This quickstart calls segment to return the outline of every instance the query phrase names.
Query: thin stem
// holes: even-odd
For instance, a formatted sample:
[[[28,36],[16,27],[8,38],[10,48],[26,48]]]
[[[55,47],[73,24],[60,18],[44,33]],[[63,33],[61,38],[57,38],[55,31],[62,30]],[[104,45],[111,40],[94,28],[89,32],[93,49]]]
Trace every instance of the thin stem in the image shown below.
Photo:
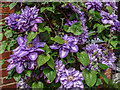
[[[50,26],[55,33],[55,35],[57,35],[56,31],[54,29],[51,24],[49,19],[45,13],[43,11],[43,13],[47,19],[49,23]]]
[[[107,46],[107,48],[110,44],[111,39],[113,35],[112,32],[111,28],[110,30],[110,35],[109,40]]]
[[[57,10],[61,12],[65,17],[67,19],[68,19],[64,12],[62,10],[56,9]]]

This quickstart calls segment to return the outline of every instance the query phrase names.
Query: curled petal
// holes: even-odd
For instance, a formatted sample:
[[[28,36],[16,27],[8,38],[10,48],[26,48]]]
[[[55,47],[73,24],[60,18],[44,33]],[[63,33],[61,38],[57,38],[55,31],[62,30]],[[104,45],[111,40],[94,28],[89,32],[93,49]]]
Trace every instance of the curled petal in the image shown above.
[[[63,39],[66,40],[67,40],[68,36],[69,35],[65,34]]]
[[[50,46],[51,49],[59,49],[59,47],[58,46],[53,44],[53,45]]]
[[[46,43],[44,42],[40,42],[36,43],[35,47],[37,48],[40,47],[44,47]]]
[[[20,45],[24,43],[24,38],[20,36],[17,38],[18,45],[19,44]]]
[[[17,65],[15,64],[10,64],[7,68],[8,71],[12,69]]]
[[[60,57],[63,58],[64,58],[68,55],[69,51],[70,50],[64,50],[60,49],[59,52]]]
[[[38,53],[36,52],[31,53],[29,54],[29,58],[33,61],[37,59],[38,55]]]
[[[72,46],[71,45],[71,50],[70,51],[74,53],[74,52],[78,52],[78,46],[76,45]]]
[[[37,24],[34,24],[34,25],[31,30],[33,31],[37,31],[38,29]]]
[[[18,65],[16,66],[16,70],[18,73],[22,73],[24,70],[24,66],[22,65]]]
[[[38,23],[42,23],[43,21],[44,20],[40,17],[39,17],[35,20],[37,24]]]
[[[19,52],[18,57],[23,57],[25,56],[30,52],[26,51],[20,51],[20,54]]]

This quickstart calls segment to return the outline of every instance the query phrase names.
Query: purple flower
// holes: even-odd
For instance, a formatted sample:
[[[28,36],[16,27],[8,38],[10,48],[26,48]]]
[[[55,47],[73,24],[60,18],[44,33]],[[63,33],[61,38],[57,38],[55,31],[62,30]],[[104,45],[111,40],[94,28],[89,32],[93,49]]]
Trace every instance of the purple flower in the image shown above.
[[[57,75],[55,81],[56,83],[59,82],[61,76],[65,69],[65,65],[63,64],[61,60],[56,60],[55,63],[55,68],[57,72]]]
[[[82,28],[83,32],[81,35],[75,36],[78,40],[79,45],[80,44],[83,44],[87,41],[88,37],[88,30],[86,28],[86,20],[84,12],[80,11],[79,8],[78,8],[73,5],[71,4],[73,3],[69,3],[66,5],[74,11],[74,12],[79,14],[79,17],[82,24]],[[71,26],[75,23],[79,21],[77,20],[70,20],[72,21],[68,20],[67,19],[67,23],[64,24],[67,25]]]
[[[42,23],[43,21],[44,20],[40,17],[38,17],[38,15],[39,9],[35,8],[37,7],[35,6],[31,8],[27,6],[26,6],[24,10],[22,8],[21,10],[22,14],[21,12],[20,19],[18,21],[17,25],[19,30],[22,32],[31,30],[32,31],[37,31],[38,30],[37,25],[37,23]]]
[[[108,13],[104,11],[100,11],[102,12],[100,13],[102,17],[101,22],[102,20],[102,23],[106,24],[110,24],[113,31],[114,30],[118,30],[116,31],[120,32],[120,22],[116,19],[118,18],[116,14],[114,13],[111,14],[111,15]]]
[[[112,0],[103,0],[104,3],[105,1],[105,5],[103,6],[107,7],[105,6],[110,6],[114,9],[113,10],[117,11],[117,7],[114,1]]]
[[[88,0],[88,2],[84,4],[87,6],[87,10],[93,9],[95,12],[95,10],[100,11],[102,7],[102,2],[99,0]]]
[[[75,70],[75,68],[68,68],[70,69],[65,69],[65,72],[63,72],[60,78],[60,82],[64,88],[84,88],[83,82],[82,82],[84,79],[81,72]]]
[[[101,21],[103,22],[101,23],[107,24],[114,25],[114,22],[118,22],[117,17],[118,16],[113,13],[111,15],[108,13],[104,11],[101,11],[100,13],[102,17]]]
[[[82,69],[87,68],[89,70],[94,69],[92,70],[97,70],[99,68],[98,65],[100,63],[108,65],[110,68],[115,69],[116,68],[114,64],[114,63],[116,59],[116,56],[115,58],[114,53],[112,53],[105,48],[100,45],[98,45],[94,43],[89,45],[88,45],[84,48],[83,49],[88,53],[90,61],[90,63],[87,67],[83,65],[80,65],[81,70]],[[106,56],[105,53],[107,50],[108,54]]]
[[[17,24],[20,17],[21,16],[15,13],[13,13],[9,15],[9,16],[5,18],[6,22],[6,23],[9,27],[10,28],[13,30],[15,29],[19,29],[18,28]]]
[[[39,40],[39,36],[35,36],[37,37],[33,40],[32,40],[30,44],[26,45],[27,39],[26,35],[25,38],[24,38],[20,36],[17,38],[17,39],[19,46],[15,49],[13,51],[13,55],[11,55],[11,58],[7,61],[11,64],[7,67],[7,70],[11,70],[12,68],[16,67],[16,71],[19,73],[22,73],[24,70],[24,68],[27,68],[31,70],[35,69],[36,66],[37,68],[37,59],[38,55],[42,54],[44,51],[45,50],[40,49],[40,47],[44,47],[45,43],[46,42],[40,42]]]
[[[68,36],[67,34],[65,35],[63,36],[65,37],[61,37],[64,39],[64,44],[63,45],[59,44],[54,44],[49,47],[52,49],[59,49],[59,54],[61,58],[65,58],[68,54],[70,50],[71,52],[76,53],[78,50],[78,46],[77,45],[78,41],[75,37],[71,36]]]

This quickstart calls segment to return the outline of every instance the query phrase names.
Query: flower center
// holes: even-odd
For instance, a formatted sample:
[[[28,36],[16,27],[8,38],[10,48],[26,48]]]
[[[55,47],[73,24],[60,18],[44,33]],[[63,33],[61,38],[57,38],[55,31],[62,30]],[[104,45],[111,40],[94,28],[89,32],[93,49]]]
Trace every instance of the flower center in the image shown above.
[[[17,22],[19,19],[16,19]]]
[[[64,40],[64,43],[67,44],[68,44],[68,40]]]
[[[70,81],[71,81],[75,78],[71,75],[66,78]]]
[[[58,67],[54,68],[57,70],[60,68]]]
[[[28,48],[32,48],[34,46],[32,44],[28,44],[27,46]]]

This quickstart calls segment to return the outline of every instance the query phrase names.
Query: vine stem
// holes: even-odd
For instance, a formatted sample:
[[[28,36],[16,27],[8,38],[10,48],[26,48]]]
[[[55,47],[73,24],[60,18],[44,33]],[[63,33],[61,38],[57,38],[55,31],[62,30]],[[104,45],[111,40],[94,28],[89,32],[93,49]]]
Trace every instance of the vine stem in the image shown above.
[[[68,19],[64,12],[62,10],[56,9],[57,10],[61,12],[65,17],[67,19]]]
[[[110,44],[111,39],[113,35],[112,32],[111,28],[110,30],[110,35],[109,40],[107,46],[107,48]]]
[[[55,33],[55,35],[57,35],[56,31],[54,29],[51,24],[49,19],[45,13],[44,11],[43,13],[47,19],[49,23],[50,26]]]

